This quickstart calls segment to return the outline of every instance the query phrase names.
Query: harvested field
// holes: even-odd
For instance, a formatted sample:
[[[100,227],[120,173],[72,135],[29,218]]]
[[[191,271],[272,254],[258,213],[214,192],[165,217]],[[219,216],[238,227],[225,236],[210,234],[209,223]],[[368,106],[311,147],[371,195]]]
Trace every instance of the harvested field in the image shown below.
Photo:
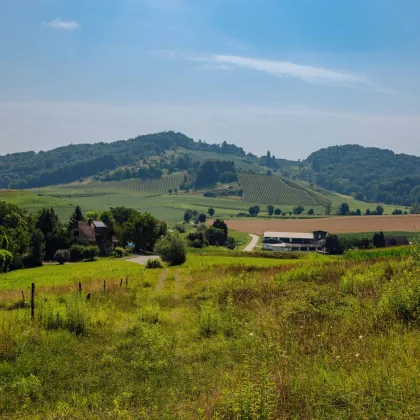
[[[389,232],[393,231],[404,232],[409,232],[420,231],[420,215],[399,215],[395,216],[358,216],[304,219],[284,220],[234,220],[226,221],[230,229],[260,235],[267,231],[298,232],[311,232],[317,230],[322,230],[332,233],[380,232],[379,231]]]

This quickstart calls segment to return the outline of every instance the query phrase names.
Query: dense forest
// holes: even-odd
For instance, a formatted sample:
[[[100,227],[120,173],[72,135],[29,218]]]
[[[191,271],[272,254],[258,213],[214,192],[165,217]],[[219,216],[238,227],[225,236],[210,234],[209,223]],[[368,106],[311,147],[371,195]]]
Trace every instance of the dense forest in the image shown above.
[[[392,204],[409,205],[420,202],[420,157],[403,154],[396,154],[392,151],[376,148],[367,148],[356,145],[346,145],[344,146],[335,146],[320,150],[310,155],[307,160],[312,170],[312,178],[317,186],[344,194],[351,195],[360,200]]]
[[[242,148],[224,143],[220,145],[210,144],[200,141],[196,142],[183,134],[172,132],[164,132],[141,136],[125,141],[118,141],[111,143],[83,144],[71,145],[48,151],[17,153],[0,156],[0,188],[31,188],[76,181],[81,178],[102,174],[120,167],[130,165],[135,167],[138,162],[152,156],[161,154],[179,147],[190,150],[199,150],[216,152],[222,154],[243,157],[247,156]],[[159,169],[147,167],[139,167],[135,174],[131,172],[122,174],[126,177],[136,176],[141,177],[159,177],[162,173]],[[182,171],[182,162],[176,161],[173,166],[178,165]],[[188,161],[183,164],[190,164]]]

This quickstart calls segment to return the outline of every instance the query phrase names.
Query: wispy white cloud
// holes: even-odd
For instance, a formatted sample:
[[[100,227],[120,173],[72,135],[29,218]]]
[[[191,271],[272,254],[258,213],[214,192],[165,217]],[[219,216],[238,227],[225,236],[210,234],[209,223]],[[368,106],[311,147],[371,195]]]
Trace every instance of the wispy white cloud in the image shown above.
[[[43,25],[54,29],[61,30],[67,30],[69,31],[74,30],[81,29],[81,27],[78,22],[74,21],[64,21],[59,18],[57,18],[53,20],[48,22],[43,22]]]
[[[299,79],[307,83],[338,87],[343,87],[375,91],[394,94],[395,92],[382,88],[363,76],[355,74],[345,71],[307,65],[298,64],[286,61],[281,61],[251,58],[232,55],[195,55],[177,54],[173,52],[165,54],[171,58],[179,58],[190,61],[208,63],[212,63],[217,69],[217,66],[226,66],[232,68],[242,68],[262,72],[279,77],[287,77]],[[207,64],[206,68],[211,69],[212,67]]]

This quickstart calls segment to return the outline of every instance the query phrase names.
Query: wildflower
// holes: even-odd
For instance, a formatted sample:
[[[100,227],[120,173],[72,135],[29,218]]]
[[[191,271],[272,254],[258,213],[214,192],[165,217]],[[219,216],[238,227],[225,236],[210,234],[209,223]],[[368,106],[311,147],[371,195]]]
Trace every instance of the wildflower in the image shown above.
[[[321,334],[318,334],[317,337],[321,337]]]
[[[336,355],[336,359],[340,359],[340,358],[339,354],[337,357]]]
[[[253,335],[252,331],[249,335],[249,336],[253,336]]]
[[[357,358],[361,355],[358,353],[356,353],[355,356]]]
[[[288,331],[289,334],[293,333],[291,332],[293,331]]]
[[[359,339],[363,339],[363,335],[361,335],[360,334]]]

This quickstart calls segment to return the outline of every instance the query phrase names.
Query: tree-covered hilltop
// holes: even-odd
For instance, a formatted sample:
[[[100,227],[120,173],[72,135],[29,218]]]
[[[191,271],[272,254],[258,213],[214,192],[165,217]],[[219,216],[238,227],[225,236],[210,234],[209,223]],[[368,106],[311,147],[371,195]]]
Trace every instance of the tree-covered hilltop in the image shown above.
[[[307,160],[313,171],[313,178],[318,186],[344,194],[353,195],[358,199],[389,204],[409,205],[420,202],[420,157],[403,154],[397,154],[392,151],[376,148],[367,148],[357,145],[346,145],[325,148],[311,154]]]
[[[181,147],[188,150],[197,150],[214,152],[241,157],[246,157],[243,149],[234,145],[230,145],[225,142],[220,145],[197,142],[181,133],[167,132],[154,134],[150,134],[123,141],[118,141],[111,143],[81,144],[67,146],[48,151],[17,153],[0,156],[0,188],[30,188],[72,182],[82,178],[105,173],[123,166],[132,166],[136,167],[137,163],[151,156],[160,155],[164,153]],[[133,176],[146,177],[159,177],[162,173],[158,168],[145,166],[139,168]],[[179,164],[181,170],[192,164],[188,162],[175,161],[174,165]],[[127,176],[132,176],[131,171]]]

